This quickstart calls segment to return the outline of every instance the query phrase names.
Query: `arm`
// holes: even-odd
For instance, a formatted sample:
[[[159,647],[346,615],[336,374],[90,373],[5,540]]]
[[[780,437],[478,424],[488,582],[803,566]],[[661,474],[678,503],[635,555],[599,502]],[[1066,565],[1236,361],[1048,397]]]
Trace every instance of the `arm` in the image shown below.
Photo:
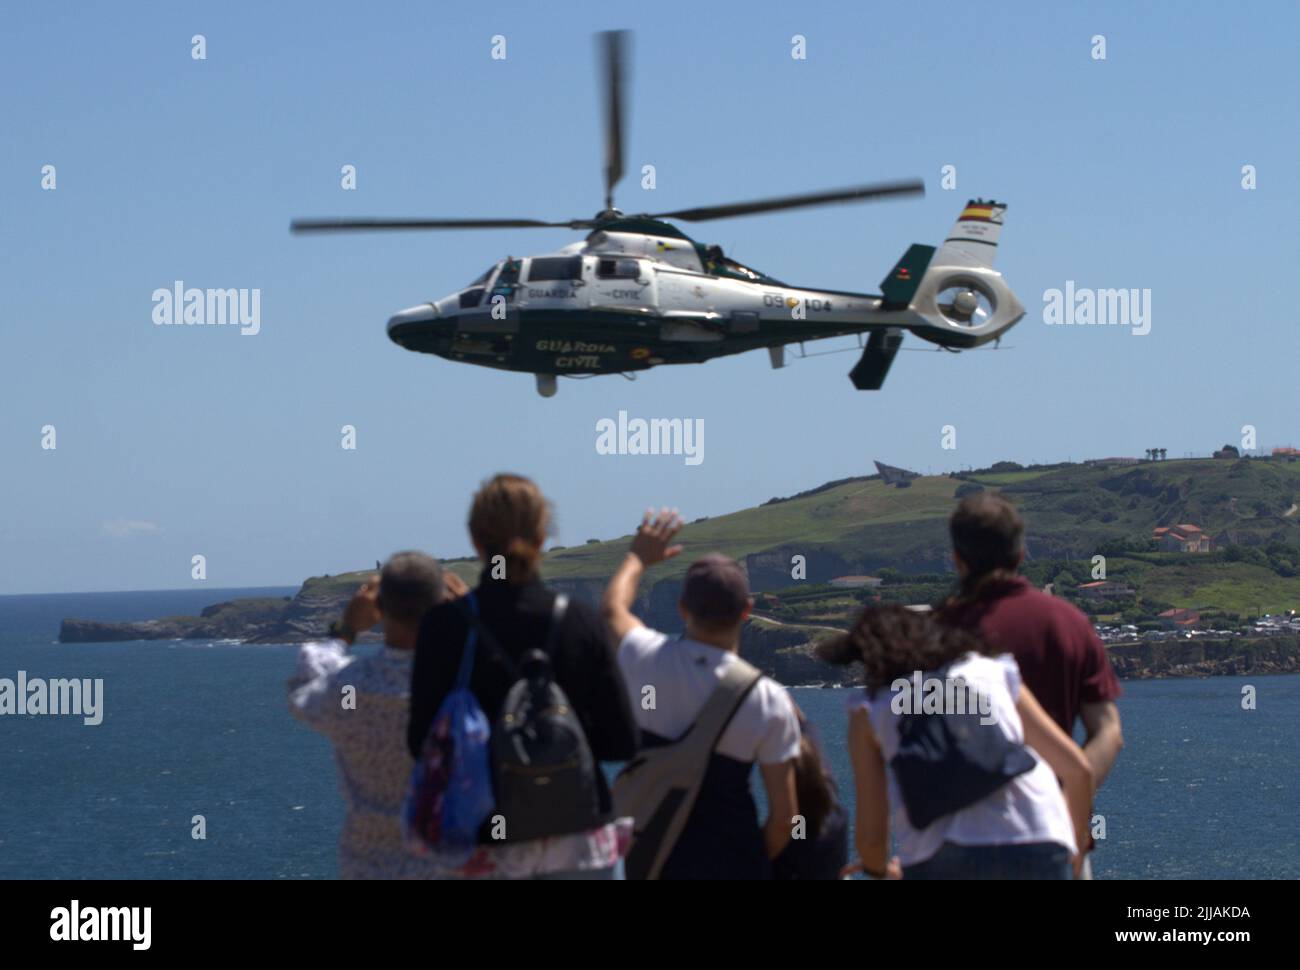
[[[617,643],[621,643],[628,633],[644,624],[631,611],[631,606],[634,601],[641,577],[644,572],[644,564],[638,556],[629,552],[610,581],[602,599],[602,614]]]
[[[683,524],[676,512],[663,509],[656,517],[647,511],[625,558],[608,585],[602,600],[602,615],[619,644],[628,633],[644,624],[631,612],[640,580],[646,568],[680,554],[682,547],[669,545]]]
[[[1074,827],[1076,841],[1079,851],[1075,858],[1075,870],[1077,874],[1089,841],[1089,828],[1094,782],[1091,764],[1077,744],[1047,715],[1026,686],[1021,685],[1016,706],[1024,727],[1025,743],[1040,755],[1060,779]]]
[[[303,644],[299,652],[296,669],[287,683],[288,701],[291,713],[310,727],[329,736],[344,712],[341,701],[342,696],[335,681],[335,675],[346,668],[354,659],[347,655],[345,641],[338,639]]]
[[[793,819],[798,810],[796,786],[795,761],[791,760],[759,766],[766,791],[769,808],[768,816],[763,826],[764,841],[769,859],[775,859],[791,840]]]
[[[346,653],[357,632],[368,630],[381,620],[377,603],[379,578],[377,574],[368,579],[354,594],[344,611],[343,625],[351,631],[351,635],[322,642],[304,644],[299,653],[297,668],[287,684],[291,712],[310,726],[329,735],[343,712],[342,697],[336,675],[353,661]]]
[[[1077,699],[1080,715],[1085,727],[1086,737],[1083,749],[1092,766],[1095,786],[1100,787],[1112,768],[1123,744],[1119,713],[1115,702],[1122,692],[1107,650],[1087,617],[1076,611],[1079,628],[1078,635],[1082,641],[1083,659]]]
[[[1104,782],[1113,766],[1124,743],[1122,733],[1120,717],[1117,706],[1113,701],[1086,703],[1081,706],[1081,714],[1087,737],[1083,750],[1091,764],[1095,782],[1098,787]]]
[[[877,878],[900,875],[896,863],[889,859],[888,800],[884,759],[870,724],[869,712],[859,707],[852,711],[849,718],[849,751],[854,777],[856,797],[854,839],[859,861],[845,871],[864,871]]]

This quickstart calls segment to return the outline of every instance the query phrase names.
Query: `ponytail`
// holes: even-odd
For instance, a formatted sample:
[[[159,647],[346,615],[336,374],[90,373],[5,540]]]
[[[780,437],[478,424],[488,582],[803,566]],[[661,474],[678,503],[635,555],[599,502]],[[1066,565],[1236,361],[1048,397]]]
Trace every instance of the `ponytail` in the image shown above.
[[[545,541],[550,520],[549,505],[536,484],[522,475],[500,474],[483,484],[473,498],[468,520],[468,527],[472,539],[482,551],[489,564],[498,556],[504,560],[506,582],[524,583],[535,575]]]

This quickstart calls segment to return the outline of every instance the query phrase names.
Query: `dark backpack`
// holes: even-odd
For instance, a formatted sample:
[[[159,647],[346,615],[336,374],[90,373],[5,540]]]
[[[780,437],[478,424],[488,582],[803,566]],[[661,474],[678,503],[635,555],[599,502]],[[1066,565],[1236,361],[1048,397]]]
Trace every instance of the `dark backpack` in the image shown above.
[[[898,749],[890,761],[909,822],[919,832],[940,818],[971,806],[1035,767],[1037,762],[1024,745],[1008,740],[996,723],[981,723],[981,716],[976,710],[962,713],[911,713],[898,717]]]
[[[506,824],[506,838],[515,842],[592,830],[606,821],[600,805],[599,770],[582,727],[563,689],[554,679],[552,653],[569,599],[562,593],[556,597],[544,648],[529,650],[517,664],[499,644],[474,610],[469,617],[479,633],[479,640],[493,652],[514,678],[491,733],[490,750],[495,798],[494,815],[502,815]]]

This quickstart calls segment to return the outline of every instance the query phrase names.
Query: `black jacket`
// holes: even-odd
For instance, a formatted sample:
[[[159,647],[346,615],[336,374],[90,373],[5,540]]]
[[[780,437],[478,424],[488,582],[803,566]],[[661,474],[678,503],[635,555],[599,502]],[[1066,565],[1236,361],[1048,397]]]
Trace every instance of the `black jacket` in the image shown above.
[[[564,691],[581,724],[597,761],[624,761],[634,756],[637,746],[637,729],[629,697],[604,627],[595,611],[586,604],[571,600],[555,640],[552,659],[556,682]],[[412,756],[417,758],[440,705],[453,689],[468,630],[464,603],[446,602],[431,609],[422,622],[413,664],[407,743]],[[538,580],[520,586],[492,579],[485,569],[476,590],[479,616],[504,650],[517,662],[528,650],[545,646],[555,594]],[[509,671],[480,640],[469,686],[491,724],[496,722],[513,679]],[[602,809],[607,813],[612,808],[603,772],[598,774]]]

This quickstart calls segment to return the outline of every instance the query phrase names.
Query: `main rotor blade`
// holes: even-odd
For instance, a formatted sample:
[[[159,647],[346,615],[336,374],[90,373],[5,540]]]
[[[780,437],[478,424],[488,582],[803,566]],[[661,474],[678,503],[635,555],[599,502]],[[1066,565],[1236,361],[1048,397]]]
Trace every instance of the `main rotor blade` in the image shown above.
[[[481,228],[572,228],[572,222],[550,222],[528,219],[376,219],[317,219],[295,220],[291,223],[291,231],[295,233],[344,231],[390,230],[474,229]]]
[[[853,188],[713,206],[709,206],[652,214],[651,219],[671,218],[689,221],[701,221],[775,211],[839,203],[858,202],[893,196],[924,194],[924,182],[918,179],[900,181],[861,186]]]
[[[604,76],[605,136],[605,178],[606,186],[605,209],[613,209],[613,190],[624,174],[623,164],[624,68],[627,31],[605,31],[598,35],[602,56]]]

